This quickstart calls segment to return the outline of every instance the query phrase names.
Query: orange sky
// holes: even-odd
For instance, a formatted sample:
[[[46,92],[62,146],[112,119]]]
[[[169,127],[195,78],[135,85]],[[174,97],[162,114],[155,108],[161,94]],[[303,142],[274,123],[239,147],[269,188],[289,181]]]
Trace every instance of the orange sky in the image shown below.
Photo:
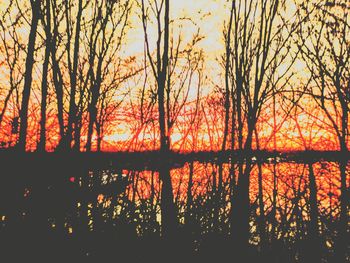
[[[223,24],[229,19],[230,1],[222,0],[176,0],[170,1],[170,9],[171,19],[175,19],[171,31],[175,38],[181,33],[184,45],[189,41],[199,27],[200,33],[205,38],[199,42],[198,47],[204,50],[205,57],[205,73],[208,79],[203,85],[202,95],[205,96],[209,94],[215,86],[223,86],[223,69],[220,67],[219,62],[225,50],[223,38]],[[141,61],[143,57],[144,47],[144,35],[141,20],[139,16],[141,11],[135,0],[133,0],[133,8],[130,20],[131,27],[127,32],[126,40],[122,50],[122,57],[136,56],[137,59]],[[114,127],[113,132],[106,135],[105,140],[114,143],[120,141],[127,141],[132,137],[128,123],[120,123]],[[291,70],[296,73],[291,82],[292,85],[298,85],[304,82],[308,76],[304,62],[298,59]],[[148,33],[150,37],[151,50],[155,42],[152,38],[156,36],[155,29],[150,24]],[[295,10],[294,0],[290,0],[287,9],[284,11],[286,15],[291,15]],[[6,85],[8,79],[0,67],[0,85]],[[298,131],[293,130],[293,124],[289,124],[291,128],[285,128],[289,133],[290,137],[298,136]],[[40,77],[41,69],[39,63],[35,67],[33,75]],[[178,132],[174,132],[172,136],[174,143],[182,137]],[[0,15],[9,1],[6,0],[0,2]],[[191,88],[192,97],[189,100],[193,99],[196,92],[197,87],[194,82]],[[267,136],[271,131],[271,124],[270,127],[265,126],[262,134]],[[33,98],[40,103],[40,92],[37,90],[36,94],[37,98]],[[25,25],[23,30],[28,34],[28,25]],[[304,136],[309,136],[310,131],[303,131]],[[305,124],[308,120],[307,117],[304,118]],[[292,52],[296,51],[294,46]],[[302,118],[299,122],[303,122]],[[189,22],[188,18],[192,19]],[[208,137],[208,134],[203,137]],[[280,70],[283,71],[285,67]]]

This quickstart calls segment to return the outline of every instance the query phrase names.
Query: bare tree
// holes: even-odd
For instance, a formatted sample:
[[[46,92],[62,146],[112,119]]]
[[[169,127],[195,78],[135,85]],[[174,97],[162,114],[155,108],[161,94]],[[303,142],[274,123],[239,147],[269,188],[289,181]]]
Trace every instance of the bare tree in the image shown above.
[[[48,79],[49,63],[51,51],[51,7],[50,0],[46,0],[45,5],[42,11],[41,19],[44,26],[45,32],[45,50],[43,66],[42,74],[41,93],[41,109],[40,132],[40,137],[39,141],[38,150],[45,151],[46,145],[46,121],[47,107],[48,85]]]
[[[64,12],[60,11],[63,4],[63,2],[53,1],[51,2],[52,8],[52,18],[53,30],[51,42],[51,57],[52,65],[53,85],[55,90],[57,103],[57,114],[59,134],[59,140],[58,145],[60,145],[65,136],[64,110],[64,103],[63,99],[64,95],[64,84],[63,75],[60,66],[60,62],[63,56],[64,52],[60,53],[59,52],[60,47],[62,42],[61,37],[60,26],[64,18]]]
[[[10,2],[6,9],[1,13],[0,26],[2,32],[0,35],[1,44],[0,51],[3,57],[1,65],[7,68],[9,72],[8,85],[1,87],[1,94],[3,95],[2,106],[0,114],[0,126],[5,132],[5,126],[12,126],[10,133],[16,135],[18,132],[18,120],[20,108],[20,86],[23,85],[24,73],[22,69],[25,62],[24,57],[25,49],[18,31],[23,20],[23,15],[17,13],[17,18],[13,20],[12,12],[14,12],[15,6],[14,2]],[[8,112],[9,108],[13,108],[12,112]],[[11,139],[7,144],[11,146]]]
[[[320,108],[326,115],[337,137],[340,151],[346,156],[348,149],[348,130],[350,94],[350,52],[349,23],[350,19],[349,12],[349,4],[342,1],[324,1],[326,2],[306,3],[300,5],[300,16],[310,15],[310,18],[307,23],[300,25],[299,36],[300,41],[299,46],[310,74],[311,82],[308,86],[308,92]],[[348,199],[347,194],[348,191],[346,181],[346,166],[347,160],[340,160],[341,182],[340,188],[341,192],[340,225],[336,251],[337,262],[345,262],[346,240],[345,234],[347,230]]]
[[[141,2],[142,21],[145,38],[145,47],[149,65],[156,83],[156,96],[158,104],[158,118],[160,133],[160,152],[167,156],[171,147],[171,134],[186,104],[189,100],[190,91],[193,86],[194,80],[203,59],[203,53],[196,48],[198,42],[203,39],[198,29],[193,35],[190,41],[186,43],[183,42],[181,32],[176,38],[172,31],[170,25],[177,21],[169,19],[170,5],[168,0]],[[163,185],[162,190],[162,215],[165,220],[163,224],[165,235],[173,233],[176,226],[176,213],[173,198],[172,187],[170,178],[169,169],[164,165],[161,172],[161,176]],[[149,28],[151,22],[155,22],[156,33],[155,46],[155,56],[151,48],[151,38],[149,35]],[[189,18],[184,18],[181,20],[194,25],[193,21]]]
[[[89,48],[89,68],[88,72],[90,80],[91,86],[90,90],[91,94],[91,99],[88,106],[89,113],[88,134],[86,149],[87,151],[91,150],[93,127],[97,120],[97,104],[99,100],[101,89],[104,79],[109,73],[110,63],[117,63],[116,59],[116,55],[120,48],[124,37],[131,6],[128,1],[124,2],[103,1],[99,3],[95,3],[93,8],[94,12],[93,18],[91,22],[91,34],[87,40]]]
[[[22,98],[20,116],[20,129],[19,142],[18,144],[19,150],[24,151],[26,150],[26,144],[28,121],[28,108],[31,90],[32,82],[32,72],[34,64],[34,56],[37,30],[38,24],[40,17],[41,4],[41,0],[31,0],[31,9],[32,13],[31,24],[28,42],[28,47],[26,61],[24,83],[24,88],[22,94]]]
[[[291,36],[296,26],[292,24],[293,16],[286,17],[285,11],[286,1],[265,0],[260,2],[250,1],[233,1],[230,14],[233,18],[232,25],[232,38],[226,37],[226,42],[230,39],[231,43],[227,43],[227,50],[231,50],[231,60],[229,65],[230,71],[230,84],[233,95],[238,133],[238,149],[244,151],[246,163],[239,168],[238,184],[235,192],[231,212],[231,220],[232,234],[239,248],[248,244],[249,236],[249,219],[250,215],[249,204],[249,177],[252,166],[252,145],[254,133],[262,108],[278,89],[282,89],[288,81],[291,67],[296,56],[290,53]],[[281,65],[286,66],[281,71]]]
[[[158,118],[160,130],[160,152],[165,156],[167,156],[169,151],[169,135],[166,125],[165,102],[165,91],[166,87],[169,58],[169,17],[170,5],[169,0],[155,1],[151,6],[152,10],[156,16],[157,28],[156,60],[154,61],[150,48],[149,39],[147,28],[149,17],[149,9],[147,8],[144,0],[142,0],[141,6],[142,12],[142,20],[145,38],[148,60],[151,66],[153,74],[157,84],[158,114],[159,114]],[[161,165],[160,175],[162,182],[162,200],[161,205],[163,234],[167,237],[171,237],[175,234],[176,224],[176,210],[173,198],[173,191],[169,168],[165,165]],[[163,42],[163,47],[161,47],[161,42]],[[163,16],[163,25],[162,22],[162,14]]]

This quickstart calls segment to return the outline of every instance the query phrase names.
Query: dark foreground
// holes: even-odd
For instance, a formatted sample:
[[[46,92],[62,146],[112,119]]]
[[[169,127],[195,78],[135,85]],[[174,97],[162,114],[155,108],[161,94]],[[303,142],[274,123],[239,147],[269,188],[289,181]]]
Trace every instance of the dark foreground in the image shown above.
[[[273,263],[302,262],[349,262],[349,232],[339,245],[339,208],[338,191],[339,181],[336,170],[336,162],[349,158],[336,152],[312,152],[280,153],[254,152],[255,166],[262,167],[261,189],[255,194],[256,177],[253,170],[251,177],[251,235],[249,247],[235,244],[230,224],[230,177],[224,177],[223,190],[219,197],[215,181],[221,164],[224,175],[234,173],[236,163],[245,162],[244,153],[235,153],[233,163],[229,153],[203,153],[181,154],[172,153],[167,156],[160,156],[157,152],[143,153],[114,153],[70,154],[60,153],[42,154],[38,153],[22,154],[0,150],[0,249],[2,262],[191,262],[269,262]],[[172,170],[175,198],[178,214],[178,228],[172,237],[163,237],[160,210],[161,201],[158,168],[165,164]],[[304,168],[313,163],[317,186],[318,209],[317,218],[318,234],[313,235],[311,229],[313,223],[310,219],[310,184]],[[263,218],[259,212],[259,192],[265,204]],[[271,176],[277,180],[279,187],[271,190]],[[339,258],[336,251],[341,246],[345,254],[344,258]],[[234,169],[227,168],[229,162]]]

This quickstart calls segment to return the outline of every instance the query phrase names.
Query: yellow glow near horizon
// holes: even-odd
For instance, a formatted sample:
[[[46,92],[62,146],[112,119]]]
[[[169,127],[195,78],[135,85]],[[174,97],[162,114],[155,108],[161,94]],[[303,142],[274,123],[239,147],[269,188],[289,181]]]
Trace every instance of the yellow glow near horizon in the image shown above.
[[[220,64],[222,60],[221,56],[225,54],[225,44],[223,38],[224,23],[228,22],[231,1],[223,0],[170,0],[170,14],[172,22],[171,33],[176,40],[180,33],[184,44],[190,41],[199,28],[199,34],[205,37],[198,44],[198,48],[203,49],[205,58],[205,74],[210,81],[204,84],[202,93],[203,97],[211,92],[215,86],[223,86],[223,70]],[[127,58],[131,56],[136,57],[137,62],[141,63],[144,54],[144,34],[142,24],[140,17],[140,7],[135,3],[141,0],[131,0],[133,3],[132,13],[130,15],[130,28],[127,30],[125,42],[121,50],[121,58]],[[117,124],[104,136],[104,140],[111,142],[121,142],[130,140],[133,135],[128,125],[121,125]],[[306,65],[301,59],[297,59],[292,69],[296,74],[294,78],[289,83],[297,86],[310,76],[305,69]],[[36,55],[38,57],[34,74],[34,83],[38,88],[40,83],[35,83],[36,79],[40,81],[41,77],[42,58],[42,54],[39,50]],[[151,51],[154,51],[155,45],[156,30],[150,21],[148,26],[151,47]],[[298,0],[286,0],[290,3],[284,12],[287,16],[293,14],[297,8],[293,2]],[[24,23],[21,36],[27,41],[28,30],[29,26],[30,18]],[[7,83],[9,78],[0,67],[0,85]],[[171,138],[173,142],[178,142],[182,138],[181,134],[174,130]],[[189,100],[193,100],[197,87],[194,80],[192,84]],[[0,1],[0,15],[5,9],[10,0]],[[40,103],[40,88],[33,90],[32,96],[37,98],[38,103]],[[288,58],[286,63],[281,65],[280,69],[281,75],[288,67]],[[296,137],[299,133],[290,130],[285,129],[291,133],[291,137]],[[203,134],[202,137],[205,141],[209,141],[209,134]],[[272,132],[271,128],[263,130],[266,136]],[[304,131],[302,133],[306,138],[310,132]],[[116,94],[117,99],[124,98],[124,94],[118,97],[117,91]],[[141,138],[148,139],[148,135],[143,134]],[[291,52],[295,52],[296,46],[291,48]],[[84,52],[83,47],[80,52],[83,58]],[[29,1],[18,1],[25,3],[29,6]],[[2,56],[0,52],[0,66]],[[306,122],[302,118],[299,122]],[[42,31],[41,25],[38,32]],[[153,137],[149,134],[150,141]],[[84,16],[88,16],[88,10]]]

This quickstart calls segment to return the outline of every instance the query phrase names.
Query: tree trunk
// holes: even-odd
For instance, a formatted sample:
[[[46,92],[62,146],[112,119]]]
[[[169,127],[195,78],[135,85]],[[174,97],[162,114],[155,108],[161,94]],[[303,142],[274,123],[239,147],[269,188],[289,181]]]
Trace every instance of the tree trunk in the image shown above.
[[[308,163],[309,177],[309,186],[310,194],[309,192],[310,212],[310,220],[308,232],[307,245],[305,249],[305,253],[303,262],[307,263],[308,262],[321,262],[321,255],[320,253],[321,245],[319,241],[318,216],[319,217],[318,213],[317,196],[317,188],[316,181],[313,168],[312,163]]]
[[[63,96],[63,80],[62,76],[57,59],[56,58],[56,41],[58,34],[57,24],[56,26],[55,24],[54,32],[52,40],[51,55],[52,64],[53,76],[53,80],[56,94],[57,102],[57,118],[58,118],[60,141],[58,142],[58,146],[60,147],[65,135],[64,115]]]
[[[70,149],[73,137],[73,127],[76,121],[76,106],[75,99],[76,93],[77,71],[79,55],[80,42],[81,20],[83,7],[82,6],[82,0],[79,0],[77,17],[75,33],[73,57],[73,67],[70,73],[70,88],[69,109],[68,124],[66,136],[64,146],[66,149]],[[70,57],[67,58],[70,59]]]
[[[45,151],[46,145],[46,115],[47,103],[48,85],[47,81],[48,73],[48,67],[50,56],[51,50],[50,52],[51,42],[51,30],[50,23],[51,25],[51,20],[50,1],[46,0],[46,18],[45,33],[46,37],[45,46],[45,55],[43,66],[42,84],[41,89],[41,96],[42,94],[41,103],[41,110],[40,133],[40,141],[38,146],[38,150],[41,151]]]
[[[32,80],[32,73],[34,62],[34,54],[35,50],[36,34],[40,13],[40,7],[41,1],[37,0],[31,2],[32,16],[31,26],[29,36],[28,44],[28,48],[25,67],[26,67],[25,73],[24,84],[24,89],[23,89],[21,106],[20,115],[20,126],[19,145],[19,150],[24,151],[26,150],[26,143],[28,120],[28,108],[31,90]]]
[[[251,118],[248,121],[248,132],[244,147],[245,161],[245,168],[243,173],[239,175],[237,188],[236,193],[234,196],[234,201],[233,206],[231,211],[232,215],[231,220],[231,224],[233,241],[237,250],[242,252],[242,259],[250,256],[248,251],[250,235],[250,201],[249,197],[250,179],[250,175],[252,167],[252,154],[251,150],[252,144],[253,132],[255,128],[255,120]]]
[[[168,55],[169,51],[169,0],[165,0],[164,29],[164,45],[162,61],[162,69],[159,75],[158,80],[158,108],[159,114],[160,136],[160,151],[162,156],[169,157],[169,142],[168,133],[166,127],[166,121],[164,99],[164,95],[166,84],[166,79],[168,67],[169,57]],[[173,239],[177,224],[176,222],[177,218],[175,205],[173,199],[173,189],[171,181],[169,165],[167,161],[160,169],[160,176],[162,180],[162,194],[161,207],[162,221],[163,235],[167,238]]]
[[[63,140],[65,136],[64,112],[63,97],[63,78],[62,74],[60,70],[59,63],[56,57],[57,47],[57,41],[60,35],[58,27],[59,27],[59,19],[56,13],[58,7],[56,3],[52,3],[53,13],[52,11],[53,23],[53,33],[51,43],[51,56],[52,66],[53,82],[55,90],[57,102],[57,114],[59,133],[60,136],[58,144],[58,148],[62,147]]]
[[[102,61],[100,62],[99,60],[99,66],[98,66],[96,83],[95,84],[92,88],[92,95],[91,102],[89,106],[89,115],[90,117],[88,125],[88,135],[87,140],[86,151],[89,152],[91,151],[92,143],[93,128],[95,123],[96,123],[97,117],[97,105],[98,99],[100,95],[100,86],[102,81],[101,78],[101,67]]]

